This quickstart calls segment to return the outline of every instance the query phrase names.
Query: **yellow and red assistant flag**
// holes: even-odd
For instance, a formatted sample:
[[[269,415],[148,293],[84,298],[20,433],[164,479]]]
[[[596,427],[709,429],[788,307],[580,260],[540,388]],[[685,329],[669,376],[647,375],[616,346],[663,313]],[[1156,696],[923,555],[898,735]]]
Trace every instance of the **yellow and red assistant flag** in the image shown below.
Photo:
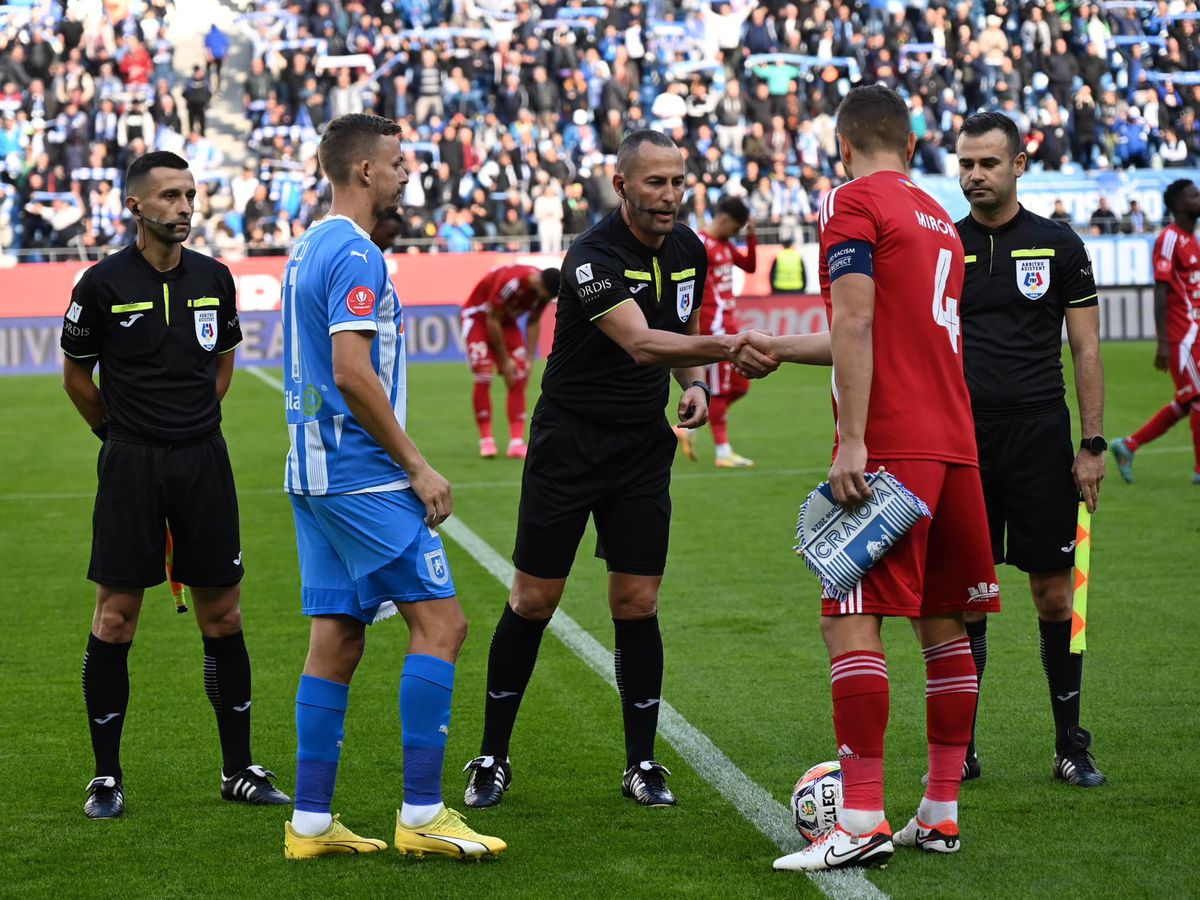
[[[1085,502],[1079,502],[1074,563],[1074,597],[1071,630],[1070,653],[1083,653],[1086,649],[1086,634],[1087,606],[1090,577],[1090,561],[1091,515]]]

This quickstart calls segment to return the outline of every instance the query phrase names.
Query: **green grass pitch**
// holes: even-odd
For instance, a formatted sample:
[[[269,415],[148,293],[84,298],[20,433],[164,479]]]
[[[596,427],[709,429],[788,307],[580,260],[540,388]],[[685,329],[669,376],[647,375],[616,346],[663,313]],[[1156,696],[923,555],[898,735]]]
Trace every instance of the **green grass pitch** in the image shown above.
[[[497,863],[407,862],[394,854],[288,863],[280,851],[285,810],[247,808],[220,801],[215,726],[202,686],[202,651],[192,617],[175,614],[166,585],[149,592],[131,660],[132,698],[124,744],[128,813],[121,822],[95,823],[82,817],[83,788],[93,772],[78,678],[95,595],[85,579],[97,445],[52,377],[0,380],[0,533],[3,545],[0,752],[6,799],[0,835],[0,895],[74,897],[794,897],[821,896],[808,879],[769,868],[778,850],[660,740],[660,759],[673,769],[679,808],[644,811],[619,796],[622,740],[616,695],[557,640],[547,636],[514,740],[515,787],[501,808],[472,814],[472,825],[506,838],[511,850]],[[1027,582],[1015,569],[999,572],[1006,611],[993,620],[979,731],[984,778],[962,790],[963,853],[931,859],[904,849],[870,882],[892,897],[1169,897],[1194,895],[1197,699],[1198,594],[1194,564],[1200,541],[1200,487],[1191,486],[1190,434],[1184,422],[1137,458],[1135,486],[1122,484],[1111,462],[1094,525],[1093,582],[1082,716],[1110,785],[1084,792],[1051,780],[1051,722]],[[746,774],[784,804],[799,773],[834,754],[826,655],[819,637],[816,582],[790,550],[797,505],[827,469],[831,428],[827,371],[791,369],[757,384],[730,416],[734,446],[759,463],[753,471],[715,471],[708,432],[699,436],[700,463],[676,459],[672,549],[661,601],[667,668],[664,696]],[[241,371],[225,404],[225,427],[239,484],[246,569],[243,604],[255,679],[255,755],[291,791],[294,775],[293,698],[306,647],[290,513],[281,484],[286,441],[278,392]],[[520,465],[478,459],[465,365],[412,366],[409,429],[429,459],[455,485],[455,514],[507,559],[513,538]],[[390,841],[402,778],[396,687],[407,633],[398,618],[373,629],[352,693],[335,808],[354,829]],[[461,767],[478,749],[488,640],[506,593],[494,577],[449,539],[448,554],[472,628],[460,662],[444,787],[451,805],[461,804]],[[913,814],[925,765],[921,660],[906,622],[890,622],[886,630],[893,690],[887,749],[887,813],[897,829]],[[1111,343],[1103,348],[1108,380],[1107,433],[1127,434],[1171,396],[1167,377],[1152,370],[1150,345]],[[563,608],[606,647],[612,644],[602,568],[585,536]]]

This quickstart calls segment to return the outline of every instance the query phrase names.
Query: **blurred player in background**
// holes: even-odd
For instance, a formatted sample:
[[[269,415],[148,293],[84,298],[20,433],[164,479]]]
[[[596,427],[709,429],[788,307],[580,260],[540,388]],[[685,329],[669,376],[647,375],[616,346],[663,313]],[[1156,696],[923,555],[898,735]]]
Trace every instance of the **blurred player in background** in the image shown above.
[[[957,800],[978,686],[962,616],[966,608],[995,611],[1000,606],[988,539],[968,392],[962,370],[958,306],[963,280],[963,248],[947,213],[906,176],[916,142],[904,101],[886,86],[874,85],[852,89],[837,111],[837,130],[843,163],[854,179],[827,194],[820,208],[820,278],[831,330],[836,429],[835,458],[829,477],[835,499],[849,509],[871,496],[864,472],[885,467],[930,507],[933,519],[922,519],[872,568],[845,600],[823,597],[821,629],[831,660],[834,727],[843,777],[844,801],[834,830],[808,847],[774,861],[776,869],[805,871],[886,864],[898,843],[947,854],[960,849]],[[889,713],[889,680],[880,632],[883,616],[905,616],[912,621],[925,658],[929,783],[916,815],[894,838],[884,813],[883,780],[884,737]],[[782,361],[807,361],[802,336],[751,336],[751,345]]]
[[[724,197],[718,202],[713,220],[698,233],[708,253],[709,275],[706,281],[700,313],[700,335],[722,335],[739,331],[733,314],[737,305],[733,290],[733,266],[753,274],[757,265],[757,238],[755,224],[744,201],[736,197]],[[751,467],[753,461],[733,451],[729,442],[727,421],[729,406],[748,392],[750,381],[736,371],[731,361],[723,361],[707,366],[707,376],[712,398],[709,410],[709,420],[715,445],[715,466],[723,468]],[[685,455],[693,461],[697,459],[693,432],[676,425],[675,431]],[[746,228],[747,246],[743,253],[731,240]]]
[[[1195,455],[1192,483],[1200,486],[1200,306],[1200,250],[1195,233],[1197,219],[1200,215],[1200,190],[1194,182],[1180,179],[1170,184],[1164,193],[1164,204],[1175,220],[1159,236],[1154,246],[1155,320],[1158,340],[1154,364],[1157,369],[1170,371],[1176,387],[1175,397],[1130,437],[1114,440],[1111,448],[1125,482],[1132,483],[1134,455],[1141,446],[1158,438],[1185,416],[1189,415]]]
[[[452,513],[451,485],[426,460],[405,431],[407,390],[403,311],[379,249],[408,180],[396,123],[373,115],[350,114],[328,123],[319,147],[319,160],[334,189],[330,214],[312,225],[296,243],[285,268],[283,300],[286,415],[291,444],[284,481],[293,509],[300,566],[302,612],[310,618],[310,646],[296,695],[297,767],[295,809],[285,828],[284,853],[290,859],[375,852],[387,848],[383,841],[358,836],[331,814],[350,684],[364,651],[367,626],[398,612],[409,628],[409,641],[399,681],[404,791],[394,827],[398,852],[474,858],[502,853],[505,842],[472,831],[458,813],[442,804],[441,781],[457,658],[467,630],[437,527]]]
[[[492,429],[491,385],[494,371],[498,371],[505,382],[510,438],[506,456],[524,459],[526,452],[524,436],[528,374],[540,337],[541,317],[548,304],[558,295],[560,271],[556,268],[541,269],[525,265],[505,265],[489,271],[474,289],[462,309],[463,330],[469,365],[474,376],[473,405],[480,436],[480,457],[493,458],[498,454]],[[527,334],[523,335],[517,320],[528,313]]]

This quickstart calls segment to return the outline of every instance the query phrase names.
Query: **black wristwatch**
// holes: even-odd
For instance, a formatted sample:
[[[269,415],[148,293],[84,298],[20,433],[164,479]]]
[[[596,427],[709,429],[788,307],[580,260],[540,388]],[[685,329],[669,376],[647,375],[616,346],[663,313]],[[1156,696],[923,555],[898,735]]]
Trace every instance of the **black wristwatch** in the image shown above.
[[[688,389],[695,387],[701,388],[706,393],[706,404],[711,405],[711,388],[705,381],[695,380],[688,385]]]
[[[1104,437],[1100,435],[1096,435],[1091,437],[1082,439],[1080,443],[1080,448],[1084,450],[1088,450],[1097,455],[1102,455],[1108,448],[1108,444]]]

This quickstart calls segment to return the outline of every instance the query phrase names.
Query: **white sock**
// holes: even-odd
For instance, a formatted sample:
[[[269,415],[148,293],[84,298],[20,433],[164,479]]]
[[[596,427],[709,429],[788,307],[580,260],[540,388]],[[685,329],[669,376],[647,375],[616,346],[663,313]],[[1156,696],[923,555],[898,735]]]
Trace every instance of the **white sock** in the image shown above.
[[[885,817],[883,810],[859,810],[843,808],[838,816],[838,822],[844,830],[852,834],[864,834],[872,831],[882,823]]]
[[[509,447],[519,446],[525,443],[523,438],[511,438],[509,442]]]
[[[332,815],[328,812],[311,812],[294,809],[291,820],[293,831],[302,836],[312,837],[327,831],[332,823]]]
[[[918,809],[918,818],[924,824],[930,826],[949,820],[957,823],[958,813],[958,801],[932,801],[927,798],[923,798]]]
[[[729,455],[732,451],[731,445],[727,443],[716,444],[716,456],[721,457]]]
[[[443,803],[416,805],[405,802],[402,806],[400,815],[402,824],[406,827],[411,828],[427,824],[445,808]]]

